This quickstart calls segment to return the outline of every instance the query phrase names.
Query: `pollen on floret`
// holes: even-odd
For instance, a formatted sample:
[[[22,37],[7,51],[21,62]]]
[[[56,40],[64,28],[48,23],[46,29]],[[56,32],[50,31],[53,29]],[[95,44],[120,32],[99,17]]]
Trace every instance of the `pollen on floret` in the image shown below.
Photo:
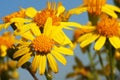
[[[12,18],[17,18],[15,17],[19,18],[17,17],[22,18],[23,18],[27,15],[25,15],[25,10],[23,9],[19,10],[21,11],[15,12],[6,16],[2,18],[5,23],[10,22],[11,17]]]
[[[9,34],[10,33],[6,33],[1,36],[0,37],[0,46],[3,45],[4,45],[8,48],[11,48],[15,41],[14,38],[15,37]]]
[[[33,47],[36,52],[46,53],[50,52],[55,42],[50,38],[43,34],[41,34],[41,35],[35,38],[32,42]]]
[[[117,19],[108,17],[109,16],[104,16],[106,17],[102,17],[102,19],[98,22],[97,26],[97,30],[98,34],[102,34],[101,35],[109,37],[114,36],[119,36],[120,34],[119,35],[120,31],[119,33],[120,27],[119,29],[120,25],[119,27],[119,21]]]
[[[99,15],[101,12],[102,7],[106,2],[106,0],[83,0],[83,3],[87,6],[88,10],[89,13],[92,14]]]
[[[43,27],[48,17],[51,17],[53,22],[52,21],[52,25],[59,25],[61,20],[61,18],[56,16],[56,11],[55,11],[51,9],[46,9],[42,10],[42,11],[37,13],[34,18],[33,20],[39,27]]]

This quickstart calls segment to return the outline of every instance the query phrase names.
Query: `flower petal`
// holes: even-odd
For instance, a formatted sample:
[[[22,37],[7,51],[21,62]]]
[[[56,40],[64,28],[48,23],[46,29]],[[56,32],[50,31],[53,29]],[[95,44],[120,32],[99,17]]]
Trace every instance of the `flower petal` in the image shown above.
[[[120,8],[117,7],[113,5],[105,4],[104,7],[108,7],[107,8],[117,12],[120,12]]]
[[[6,53],[7,47],[3,45],[1,45],[0,48],[0,57],[5,57],[7,53],[7,51]]]
[[[120,48],[120,38],[118,37],[112,36],[114,37],[110,37],[109,40],[112,45],[116,48]]]
[[[26,9],[26,12],[25,12],[28,17],[32,18],[36,15],[37,11],[35,8],[31,7],[30,7]]]
[[[87,11],[87,7],[81,7],[83,6],[75,8],[74,8],[70,10],[69,9],[69,14],[80,14],[86,11]]]
[[[58,72],[58,66],[54,58],[51,54],[52,53],[48,53],[47,56],[49,64],[52,70],[56,73]]]
[[[36,73],[37,69],[39,65],[39,63],[40,59],[39,61],[40,57],[39,55],[35,55],[35,56],[32,62],[31,69],[33,73]]]
[[[106,37],[104,36],[100,36],[98,40],[96,41],[95,46],[94,45],[95,50],[100,50],[103,46],[106,40]]]
[[[79,23],[75,22],[62,22],[61,21],[60,26],[63,26],[64,28],[67,27],[71,27],[69,26],[74,27],[81,28],[82,27]]]
[[[59,52],[66,55],[73,55],[73,50],[63,47],[62,46],[58,47],[55,46],[53,47],[55,51]]]
[[[27,47],[20,49],[14,53],[13,58],[15,58],[23,55],[29,52],[30,49]]]
[[[46,55],[40,55],[39,62],[39,66],[41,76],[43,74],[44,74],[46,66]]]
[[[65,58],[63,57],[64,56],[54,50],[51,51],[51,52],[55,57],[55,58],[63,64],[66,65],[66,63],[67,63]]]
[[[32,20],[21,18],[13,18],[9,21],[12,22],[17,22],[22,23],[31,22]]]
[[[41,33],[39,27],[34,23],[35,24],[31,24],[31,29],[33,33],[35,36],[39,36]]]
[[[17,67],[20,67],[21,66],[28,61],[31,57],[31,54],[33,53],[28,53],[26,54],[20,58],[20,59],[17,64]]]
[[[81,42],[80,47],[82,48],[88,45],[92,42],[96,40],[100,35],[94,34],[90,35],[92,36],[88,36],[90,37],[85,40]]]
[[[52,18],[48,17],[48,18],[45,24],[43,33],[48,36],[49,36],[49,35],[52,31]]]
[[[33,40],[34,38],[31,32],[29,31],[26,32],[20,35],[22,36],[22,37],[29,40]]]
[[[117,18],[118,17],[116,13],[113,11],[103,6],[102,8],[102,12],[103,12],[113,17],[113,18]]]
[[[65,11],[65,7],[61,5],[59,6],[58,7],[57,12],[57,16],[58,16]]]
[[[92,33],[89,33],[85,34],[81,36],[78,38],[77,42],[80,42],[87,39],[88,38],[92,35]]]

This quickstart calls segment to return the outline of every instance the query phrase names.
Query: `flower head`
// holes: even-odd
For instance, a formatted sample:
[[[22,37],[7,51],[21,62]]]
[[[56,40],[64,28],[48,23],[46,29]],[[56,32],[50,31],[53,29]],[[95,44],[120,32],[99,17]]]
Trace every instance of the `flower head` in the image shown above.
[[[0,24],[0,30],[4,28],[6,29],[7,28],[13,23],[16,22],[11,19],[16,18],[25,18],[26,17],[25,12],[25,10],[24,9],[20,9],[19,11],[12,13],[2,18],[4,22],[3,24]]]
[[[0,56],[2,57],[6,56],[7,51],[6,53],[6,51],[7,49],[12,47],[14,43],[15,42],[14,37],[11,33],[7,32],[5,33],[1,36],[0,37]]]
[[[105,15],[99,20],[99,21],[96,26],[92,26],[84,27],[80,30],[78,30],[83,32],[83,30],[87,30],[86,31],[88,30],[88,32],[86,32],[77,39],[78,42],[81,42],[80,45],[82,48],[86,46],[96,40],[95,47],[94,45],[95,50],[100,50],[103,46],[105,43],[106,39],[108,39],[112,45],[112,46],[116,48],[120,48],[120,24],[119,20],[115,19],[116,18],[111,18]]]
[[[106,4],[107,0],[83,0],[83,4],[76,8],[74,8],[70,10],[69,11],[70,14],[79,14],[83,12],[88,11],[88,13],[90,13],[92,15],[100,15],[101,13],[105,13],[115,18],[117,18],[117,13],[116,15],[115,11],[120,13],[120,9],[118,7],[108,4]]]
[[[33,7],[29,7],[25,9],[25,15],[28,17],[22,18],[13,18],[11,21],[15,22],[15,26],[17,27],[17,31],[19,31],[21,27],[22,28],[28,27],[30,28],[26,28],[27,30],[31,28],[29,26],[33,27],[31,26],[34,26],[31,24],[35,24],[41,29],[43,29],[47,19],[49,18],[47,17],[51,17],[52,19],[52,23],[53,27],[58,27],[58,26],[62,28],[60,29],[64,28],[69,29],[73,29],[69,27],[71,26],[74,27],[80,27],[81,25],[75,22],[67,22],[68,18],[69,18],[67,12],[65,14],[65,8],[60,1],[57,6],[56,3],[52,2],[53,3],[48,2],[47,5],[47,7],[39,11],[38,11],[34,8]],[[26,31],[21,31],[23,32],[27,31],[24,29]],[[23,24],[24,23],[26,24]]]
[[[63,47],[63,46],[68,44],[72,44],[72,43],[63,32],[59,27],[55,28],[57,27],[52,27],[52,18],[49,17],[46,22],[42,33],[36,24],[35,23],[34,28],[35,29],[31,28],[31,31],[30,30],[20,35],[24,38],[28,40],[28,42],[22,42],[25,44],[19,43],[22,45],[18,47],[21,48],[14,54],[14,58],[21,56],[22,56],[18,62],[17,66],[19,67],[29,60],[33,55],[34,57],[32,63],[31,68],[33,72],[36,72],[37,68],[39,68],[41,76],[43,73],[44,75],[46,64],[46,60],[48,60],[49,64],[49,65],[54,72],[58,72],[58,67],[56,62],[54,58],[55,58],[63,64],[65,65],[66,64],[66,60],[63,56],[62,54],[71,55],[73,55],[73,51],[67,48]],[[31,32],[32,31],[32,34]]]

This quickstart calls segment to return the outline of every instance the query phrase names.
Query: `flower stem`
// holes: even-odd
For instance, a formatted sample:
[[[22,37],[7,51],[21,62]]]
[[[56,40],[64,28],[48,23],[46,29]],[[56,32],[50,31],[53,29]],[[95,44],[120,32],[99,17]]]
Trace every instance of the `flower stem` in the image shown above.
[[[34,80],[38,80],[34,73],[32,72],[30,68],[26,68],[31,75],[34,79]]]
[[[45,70],[45,76],[47,80],[52,80],[52,75],[49,74],[47,70]]]
[[[110,74],[109,77],[110,75],[110,80],[115,80],[114,71],[114,63],[113,50],[111,45],[109,48],[109,53],[108,54],[109,58],[110,70]]]
[[[98,52],[98,56],[100,64],[103,70],[104,70],[105,67],[104,66],[101,54]],[[109,77],[108,76],[104,76],[106,77],[106,80],[109,80]]]
[[[114,58],[115,48],[111,45],[109,41],[108,42],[107,44],[106,42],[106,47],[108,50],[108,55],[110,68],[109,80],[115,80],[114,71],[114,65],[115,67],[114,62]]]
[[[88,55],[92,69],[94,77],[95,80],[99,80],[95,67],[95,66],[91,53],[89,47],[88,49]]]

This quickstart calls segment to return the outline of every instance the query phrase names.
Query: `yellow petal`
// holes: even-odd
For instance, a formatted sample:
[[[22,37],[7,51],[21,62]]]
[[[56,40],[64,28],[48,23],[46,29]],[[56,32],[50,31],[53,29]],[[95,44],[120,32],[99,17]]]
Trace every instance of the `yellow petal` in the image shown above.
[[[24,23],[31,22],[32,20],[21,18],[13,18],[9,21],[12,22]]]
[[[102,8],[102,12],[103,12],[113,17],[113,18],[117,18],[118,17],[116,13],[113,11],[103,6]]]
[[[10,26],[11,22],[6,23],[4,25],[5,30],[6,29]]]
[[[0,31],[4,28],[4,24],[0,24]]]
[[[0,57],[5,57],[7,53],[7,51],[6,53],[7,47],[3,45],[1,45],[0,48]]]
[[[92,34],[93,33],[89,33],[85,34],[79,37],[77,41],[77,42],[81,42],[85,40],[91,36]]]
[[[28,61],[31,57],[31,54],[33,53],[28,53],[26,54],[20,58],[20,59],[17,64],[17,67],[20,67],[21,66]]]
[[[30,7],[26,9],[26,12],[25,12],[28,17],[32,18],[36,15],[37,11],[35,8],[31,7]]]
[[[80,14],[86,11],[87,11],[87,7],[77,7],[79,8],[74,8],[70,10],[69,9],[69,14]]]
[[[110,37],[109,40],[112,45],[116,48],[120,48],[120,38],[118,37],[112,36],[114,37]]]
[[[35,55],[35,56],[32,62],[31,69],[33,73],[36,73],[37,69],[39,65],[40,57],[39,55]]]
[[[91,34],[93,35],[89,36],[90,37],[85,40],[81,42],[80,47],[82,47],[82,48],[88,45],[94,41],[100,36],[96,34]]]
[[[52,70],[56,73],[58,72],[58,66],[54,58],[51,54],[52,53],[48,53],[47,56],[49,64]]]
[[[34,37],[30,31],[28,31],[20,35],[22,36],[22,37],[29,40],[33,40],[34,38]]]
[[[81,28],[82,27],[79,23],[75,22],[62,22],[61,21],[60,26],[63,26],[65,29],[65,25],[67,27],[71,27],[69,26],[74,27]]]
[[[58,16],[65,11],[64,5],[63,7],[62,5],[58,7],[57,12],[57,16]]]
[[[107,8],[117,12],[120,12],[120,8],[118,8],[118,7],[113,5],[105,4],[104,7],[108,7]]]
[[[15,58],[23,55],[29,52],[30,49],[27,47],[20,49],[14,53],[13,58]]]
[[[46,22],[44,27],[44,31],[43,31],[45,35],[49,36],[50,32],[51,34],[52,28],[52,18],[48,17],[47,21]]]
[[[31,29],[33,33],[35,36],[39,36],[41,33],[39,28],[35,23],[31,25]]]
[[[63,55],[62,55],[54,50],[51,51],[51,52],[57,60],[61,62],[62,64],[66,65],[67,61],[66,63],[66,60]]]
[[[54,41],[55,40],[57,43],[62,44],[63,44],[65,39],[64,34],[61,30],[59,30],[55,33],[54,34],[52,37]]]
[[[103,46],[106,40],[106,37],[104,36],[100,36],[98,40],[96,41],[95,46],[94,45],[95,50],[100,50]]]
[[[72,48],[73,45],[71,41],[65,34],[62,30],[56,30],[56,34],[55,32],[53,37],[52,35],[52,39],[59,43],[59,44],[64,45],[70,45]]]
[[[39,62],[39,66],[41,76],[43,74],[44,74],[46,66],[46,55],[40,55]]]
[[[66,55],[73,55],[73,50],[72,50],[68,48],[62,47],[63,46],[57,47],[55,46],[53,47],[55,51],[59,52]]]
[[[32,23],[28,24],[24,24],[26,25],[19,23],[15,23],[15,24],[17,28],[14,32],[14,35],[20,35],[29,30],[31,25],[32,25]]]

